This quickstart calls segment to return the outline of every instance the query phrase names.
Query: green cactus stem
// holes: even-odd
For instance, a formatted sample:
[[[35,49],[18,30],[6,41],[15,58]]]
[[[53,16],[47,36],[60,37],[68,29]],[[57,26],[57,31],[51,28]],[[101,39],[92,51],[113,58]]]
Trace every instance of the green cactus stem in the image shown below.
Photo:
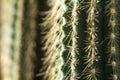
[[[87,15],[86,24],[87,28],[86,33],[87,31],[87,34],[85,42],[86,42],[85,45],[86,43],[85,52],[86,53],[85,60],[85,65],[86,65],[83,71],[84,76],[85,74],[85,79],[88,80],[99,80],[100,75],[99,75],[101,71],[100,72],[99,64],[100,62],[99,61],[101,56],[99,55],[100,53],[98,52],[100,52],[98,48],[99,40],[99,35],[98,37],[99,30],[99,26],[100,28],[99,23],[100,25],[99,21],[100,23],[99,17],[98,19],[100,13],[99,12],[99,6],[100,0],[89,0],[89,2],[84,2],[88,5],[85,6],[88,7],[87,12],[86,10]]]
[[[72,23],[71,21],[72,25],[71,23],[72,30],[71,35],[71,53],[70,51],[71,55],[71,66],[70,64],[71,68],[71,72],[70,76],[71,74],[70,80],[76,80],[78,76],[78,72],[76,68],[76,67],[78,64],[78,57],[77,57],[79,53],[78,52],[78,39],[77,41],[78,37],[78,32],[77,27],[81,27],[78,25],[78,14],[79,10],[78,12],[80,5],[79,0],[72,0],[73,7],[72,8],[72,16],[71,14],[72,18]]]

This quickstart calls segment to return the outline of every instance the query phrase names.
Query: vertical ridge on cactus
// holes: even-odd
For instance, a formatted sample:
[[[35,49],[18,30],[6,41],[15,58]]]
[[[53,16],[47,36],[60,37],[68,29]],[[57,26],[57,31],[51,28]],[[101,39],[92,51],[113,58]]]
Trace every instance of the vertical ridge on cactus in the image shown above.
[[[99,33],[98,28],[99,26],[97,25],[99,21],[98,19],[97,19],[99,15],[97,14],[99,14],[99,10],[98,8],[99,4],[98,4],[100,0],[90,0],[90,2],[88,2],[88,5],[89,9],[87,11],[87,25],[86,23],[87,27],[87,32],[86,30],[87,34],[86,40],[86,44],[85,53],[86,51],[85,63],[86,65],[83,71],[83,73],[85,76],[86,80],[91,80],[95,79],[93,80],[98,80],[99,74],[99,66],[98,68],[97,63],[99,60],[99,56],[100,58],[99,53],[98,46],[97,46],[99,42],[98,41],[99,37],[98,36],[98,31]]]
[[[57,21],[55,26],[56,26],[57,29],[58,27],[58,32],[57,30],[58,34],[57,36],[59,37],[55,39],[59,42],[58,43],[56,46],[57,49],[56,50],[54,54],[56,56],[56,60],[55,64],[56,72],[54,80],[59,80],[57,79],[62,80],[63,80],[65,74],[64,73],[62,68],[65,64],[63,56],[65,50],[65,46],[63,41],[66,36],[64,29],[64,28],[67,23],[65,16],[67,9],[66,0],[62,0],[61,3],[61,5],[58,10],[56,18],[57,17],[58,17],[58,21]]]
[[[51,24],[51,28],[47,34],[44,39],[46,41],[45,44],[44,49],[46,50],[48,48],[50,49],[46,51],[46,56],[45,60],[43,64],[47,66],[44,67],[47,67],[47,71],[46,69],[45,74],[48,74],[44,77],[49,79],[51,80],[54,80],[56,76],[53,76],[56,74],[56,70],[55,69],[59,67],[55,67],[56,56],[54,55],[58,55],[53,53],[55,53],[57,48],[56,48],[59,43],[59,35],[58,37],[56,33],[59,31],[59,25],[61,25],[57,23],[57,22],[60,17],[60,15],[59,17],[60,13],[58,13],[60,5],[61,5],[60,0],[54,0],[49,2],[52,2],[50,4],[52,5],[52,9],[49,11],[48,12],[52,14],[48,14],[46,18],[45,19],[46,21],[42,24],[45,25]],[[55,4],[57,5],[54,5]],[[49,37],[50,36],[52,37]]]
[[[106,63],[107,62],[106,68],[107,74],[107,79],[115,80],[119,80],[120,78],[119,73],[120,75],[120,69],[119,71],[120,61],[119,63],[120,58],[119,60],[120,55],[119,52],[120,54],[119,47],[120,47],[119,44],[119,18],[118,20],[119,14],[119,10],[120,10],[118,6],[119,4],[119,0],[107,0],[106,3],[105,9],[106,11],[106,16],[107,20],[106,23],[107,21],[106,27],[109,29],[106,29],[108,37],[106,38],[108,38],[108,42],[107,46],[108,52],[107,52],[108,54],[107,59]]]
[[[70,23],[72,23],[71,27],[72,25],[71,39],[72,39],[71,46],[71,53],[70,51],[71,55],[71,66],[70,64],[71,68],[71,75],[70,80],[76,80],[78,75],[78,73],[76,69],[76,67],[78,64],[78,58],[77,57],[79,53],[78,52],[78,45],[77,44],[78,42],[77,37],[78,39],[78,34],[77,27],[79,27],[78,24],[78,14],[79,10],[78,12],[80,5],[80,1],[78,0],[72,0],[73,7],[72,10],[72,16],[71,14],[72,18],[72,22]]]

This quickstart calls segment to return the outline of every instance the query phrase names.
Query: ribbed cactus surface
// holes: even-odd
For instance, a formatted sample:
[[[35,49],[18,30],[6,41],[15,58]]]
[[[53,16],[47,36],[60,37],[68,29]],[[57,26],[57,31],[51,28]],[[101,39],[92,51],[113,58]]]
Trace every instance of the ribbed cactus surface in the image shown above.
[[[120,28],[119,30],[120,24],[120,0],[46,0],[47,5],[45,8],[49,7],[47,11],[39,11],[39,0],[0,0],[0,80],[33,80],[34,73],[34,68],[37,67],[33,62],[34,62],[36,52],[41,48],[35,43],[42,43],[42,47],[44,56],[42,59],[43,63],[43,66],[41,70],[40,75],[44,75],[44,80],[120,80],[120,34],[119,36]],[[40,27],[42,32],[39,32],[38,27],[39,24],[37,20],[35,20],[39,18],[38,13],[39,12],[41,22]],[[36,38],[36,35],[42,39],[38,42],[37,42],[39,38]],[[39,36],[38,32],[44,36]],[[41,52],[38,53],[41,54]]]
[[[43,67],[41,75],[44,74],[44,78],[48,80],[119,80],[120,78],[120,59],[119,46],[120,48],[119,42],[120,44],[119,37],[120,39],[119,32],[119,7],[120,1],[118,0],[48,0],[48,5],[52,6],[50,7],[52,8],[48,11],[43,13],[47,15],[45,16],[44,21],[41,25],[45,26],[43,28],[46,34],[44,37],[43,42],[44,46],[43,48],[46,52],[45,56],[43,59],[43,63],[44,67]]]

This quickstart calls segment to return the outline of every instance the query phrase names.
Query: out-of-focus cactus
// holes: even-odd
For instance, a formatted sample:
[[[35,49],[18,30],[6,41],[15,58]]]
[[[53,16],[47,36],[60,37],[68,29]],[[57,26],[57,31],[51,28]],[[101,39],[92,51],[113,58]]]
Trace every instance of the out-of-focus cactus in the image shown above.
[[[34,67],[33,60],[35,56],[34,50],[35,48],[35,35],[36,23],[37,5],[37,1],[31,0],[1,0],[1,8],[0,12],[1,12],[0,18],[1,16],[0,35],[0,45],[1,51],[0,49],[0,54],[1,60],[0,58],[1,75],[2,79],[0,80],[33,80]]]
[[[20,42],[21,38],[21,26],[22,20],[23,4],[23,0],[17,0],[19,1],[13,0],[2,0],[1,3],[1,27],[0,25],[1,29],[1,53],[0,51],[1,57],[1,68],[2,76],[2,80],[17,80],[19,79],[20,63],[20,52],[21,40]]]
[[[34,62],[33,64],[35,57],[35,44],[36,28],[36,20],[37,8],[37,4],[36,2],[38,1],[31,0],[28,0],[24,1],[23,17],[22,32],[22,36],[21,40],[22,38],[21,51],[21,56],[20,61],[21,59],[21,66],[20,64],[21,68],[20,75],[20,80],[33,80],[34,66],[35,68]]]

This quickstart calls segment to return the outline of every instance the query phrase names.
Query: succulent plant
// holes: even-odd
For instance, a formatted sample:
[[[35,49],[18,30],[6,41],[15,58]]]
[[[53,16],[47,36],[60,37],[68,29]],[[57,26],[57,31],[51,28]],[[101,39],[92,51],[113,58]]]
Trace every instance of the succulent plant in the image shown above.
[[[44,75],[44,80],[120,80],[120,38],[119,31],[120,21],[119,17],[120,13],[120,0],[47,0],[47,5],[50,7],[48,11],[40,12],[40,14],[43,18],[43,23],[40,24],[42,33],[42,41],[41,42],[43,46],[42,48],[44,53],[44,57],[42,58],[43,62],[43,67],[41,71],[40,75]],[[32,80],[33,78],[34,67],[35,67],[33,62],[35,58],[35,50],[38,49],[38,41],[35,35],[39,36],[40,35],[35,33],[39,32],[37,26],[38,8],[39,0],[0,0],[1,5],[0,12],[0,40],[0,76],[0,80]]]

